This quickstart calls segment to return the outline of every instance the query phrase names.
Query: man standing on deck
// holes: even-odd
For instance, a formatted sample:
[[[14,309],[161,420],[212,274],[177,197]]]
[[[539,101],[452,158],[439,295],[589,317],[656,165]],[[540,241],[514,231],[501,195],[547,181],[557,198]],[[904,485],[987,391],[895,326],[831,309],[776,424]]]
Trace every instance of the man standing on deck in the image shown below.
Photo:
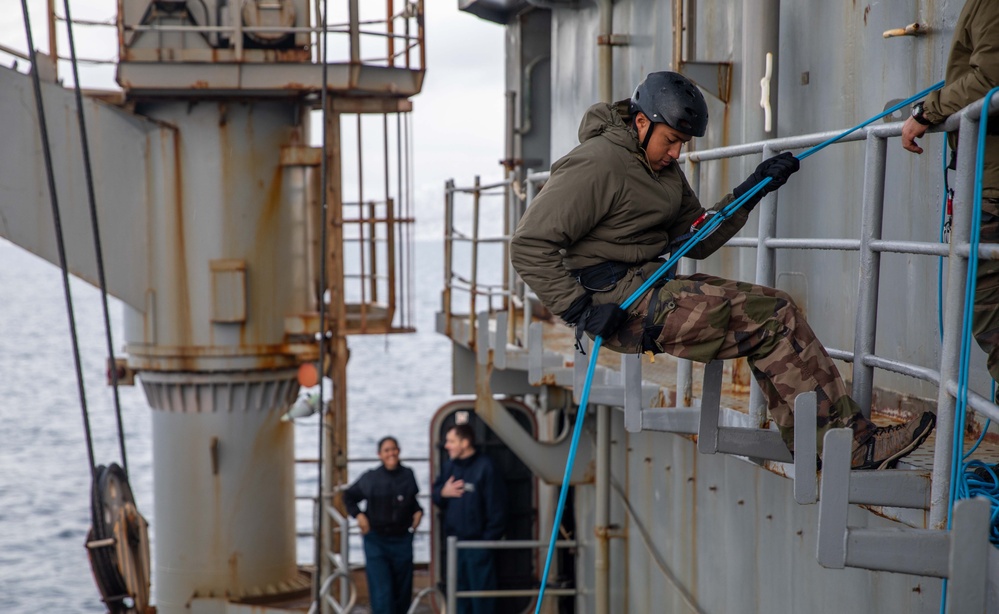
[[[476,450],[474,430],[467,423],[450,427],[445,438],[445,448],[450,459],[436,479],[432,489],[433,502],[444,511],[443,529],[446,536],[457,536],[460,541],[479,540],[493,541],[501,539],[505,531],[506,513],[504,483],[488,456]],[[487,549],[459,549],[458,554],[458,590],[496,590],[495,566],[492,551]],[[496,601],[491,598],[472,598],[458,600],[458,614],[494,614]]]
[[[991,89],[999,84],[999,3],[992,0],[969,0],[964,6],[956,24],[951,50],[948,58],[943,88],[929,94],[925,100],[915,105],[902,130],[902,147],[919,155],[923,151],[915,139],[922,137],[930,126],[944,122],[951,114],[980,99]],[[987,367],[993,380],[999,381],[999,260],[980,260],[978,265],[975,302],[972,321],[973,333],[980,346],[987,354]],[[983,172],[982,209],[980,239],[981,243],[999,243],[999,117],[992,116],[988,124],[989,134],[986,138]],[[957,148],[957,132],[948,136],[953,150]]]
[[[701,274],[674,277],[655,286],[626,312],[618,306],[664,263],[659,257],[677,247],[705,217],[717,212],[769,176],[769,184],[686,255],[701,260],[717,250],[744,225],[750,212],[766,193],[780,188],[798,168],[798,160],[786,152],[762,162],[749,177],[709,211],[704,210],[676,162],[684,143],[705,133],[708,118],[706,102],[696,86],[679,73],[651,72],[628,100],[592,105],[578,128],[580,144],[552,166],[550,178],[523,216],[511,243],[511,259],[516,270],[550,310],[581,332],[602,336],[606,346],[616,351],[665,353],[700,362],[745,356],[768,402],[768,408],[788,447],[793,448],[794,415],[791,404],[798,393],[813,391],[818,395],[818,446],[827,429],[847,427],[854,431],[853,468],[878,469],[890,467],[925,441],[935,422],[935,415],[926,411],[902,426],[878,427],[865,417],[848,394],[837,369],[788,294],[776,289]]]

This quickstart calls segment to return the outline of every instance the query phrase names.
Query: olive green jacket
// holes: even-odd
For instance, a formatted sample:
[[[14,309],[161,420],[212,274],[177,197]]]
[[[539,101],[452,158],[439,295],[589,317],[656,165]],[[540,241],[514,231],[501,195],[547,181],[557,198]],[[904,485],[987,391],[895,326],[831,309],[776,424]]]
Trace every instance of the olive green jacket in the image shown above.
[[[930,94],[924,101],[924,117],[934,124],[942,122],[949,116],[982,97],[992,88],[999,85],[999,3],[995,0],[968,0],[964,6],[956,24],[954,36],[946,70],[944,87]],[[986,138],[986,152],[983,173],[983,196],[990,198],[999,198],[999,135],[993,135]],[[997,127],[991,124],[999,123],[999,117],[994,116],[989,119],[990,130]],[[952,139],[952,145],[956,146],[956,139]]]
[[[661,259],[671,240],[689,232],[692,223],[705,212],[676,162],[657,172],[653,171],[640,147],[635,130],[627,125],[627,100],[614,104],[599,103],[589,108],[579,127],[580,145],[553,164],[549,180],[530,205],[520,222],[511,242],[511,262],[522,278],[554,313],[563,314],[575,300],[586,293],[570,272],[606,261],[614,261],[635,264],[612,289],[594,294],[594,303],[622,303],[663,263]],[[745,224],[749,213],[742,208],[687,254],[691,258],[704,258],[720,247]],[[714,207],[718,211],[734,199],[730,193]]]

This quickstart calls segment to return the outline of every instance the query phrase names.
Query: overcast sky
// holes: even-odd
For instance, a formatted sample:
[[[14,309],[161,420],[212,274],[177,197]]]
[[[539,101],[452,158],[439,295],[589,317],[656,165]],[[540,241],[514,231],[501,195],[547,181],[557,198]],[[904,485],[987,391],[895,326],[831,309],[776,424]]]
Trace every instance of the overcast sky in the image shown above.
[[[498,162],[503,156],[503,28],[457,10],[457,0],[425,0],[427,73],[422,92],[414,98],[414,177],[419,237],[441,237],[443,182],[453,176],[459,185],[469,185],[477,173],[487,180],[501,177],[502,172]],[[78,56],[82,58],[108,60],[116,58],[117,36],[114,28],[75,26],[74,31]],[[0,12],[0,45],[26,53],[27,46],[20,4],[17,0],[4,0],[5,11]],[[74,19],[113,22],[118,0],[71,0],[70,9]],[[42,51],[48,51],[48,30],[45,0],[28,0],[35,46]],[[81,83],[86,87],[116,89],[113,67],[80,64]],[[69,55],[64,23],[59,23],[59,49],[62,56]],[[62,62],[59,75],[71,85],[69,64]],[[336,8],[346,4],[341,0],[329,0],[332,21],[336,20]],[[9,67],[15,58],[0,51],[0,63]],[[63,0],[56,0],[57,14],[64,15]]]

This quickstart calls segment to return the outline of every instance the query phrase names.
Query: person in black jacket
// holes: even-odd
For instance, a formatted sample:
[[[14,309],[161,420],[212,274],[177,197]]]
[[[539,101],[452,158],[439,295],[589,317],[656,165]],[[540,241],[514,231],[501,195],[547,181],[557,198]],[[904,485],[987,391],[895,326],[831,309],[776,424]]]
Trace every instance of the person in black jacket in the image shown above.
[[[422,518],[423,511],[417,500],[419,489],[412,470],[401,465],[399,459],[400,449],[396,438],[389,436],[381,439],[378,444],[378,455],[383,465],[366,472],[353,484],[343,492],[343,499],[350,516],[355,517],[362,533],[366,560],[366,572],[372,614],[406,614],[412,598],[413,570],[413,536]],[[360,511],[359,504],[362,500],[367,502],[365,511]]]
[[[445,447],[450,460],[435,481],[432,490],[433,502],[444,511],[444,531],[446,536],[456,536],[460,541],[477,540],[500,540],[505,531],[506,515],[504,482],[489,457],[476,451],[474,431],[468,424],[452,426],[445,437]],[[492,551],[487,549],[477,550],[459,549],[458,554],[458,590],[494,590],[496,586],[495,567]],[[473,598],[458,600],[458,614],[493,614],[495,607],[494,598]]]

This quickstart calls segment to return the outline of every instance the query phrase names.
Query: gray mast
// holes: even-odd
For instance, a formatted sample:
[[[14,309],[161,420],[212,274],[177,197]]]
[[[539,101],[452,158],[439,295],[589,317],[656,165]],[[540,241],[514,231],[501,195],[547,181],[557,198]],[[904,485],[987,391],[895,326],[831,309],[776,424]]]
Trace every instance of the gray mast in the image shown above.
[[[424,73],[422,2],[360,7],[356,0],[347,3],[346,22],[334,27],[341,3],[330,2],[327,135],[327,183],[322,185],[322,149],[310,145],[310,114],[319,107],[323,71],[319,58],[320,33],[310,0],[143,0],[120,4],[118,81],[125,93],[114,106],[90,99],[84,104],[92,137],[99,213],[104,227],[109,292],[124,301],[127,368],[139,374],[153,414],[155,560],[153,581],[159,612],[169,614],[221,606],[230,601],[270,598],[273,605],[329,576],[338,536],[332,534],[326,509],[339,498],[322,501],[323,565],[315,579],[296,565],[294,426],[280,419],[299,393],[299,368],[319,361],[319,299],[328,296],[323,371],[333,380],[332,399],[323,420],[325,493],[345,481],[347,335],[411,331],[406,279],[409,216],[408,97],[420,92]],[[0,156],[7,169],[0,186],[15,196],[0,204],[0,235],[47,259],[55,259],[45,208],[30,206],[43,195],[31,153],[40,149],[35,117],[24,118],[31,95],[24,76],[4,68],[3,126],[11,145]],[[47,116],[54,118],[53,149],[66,153],[55,163],[60,193],[76,194],[83,179],[71,95],[51,82],[44,93]],[[93,281],[89,226],[75,222],[84,216],[86,203],[67,198],[68,242],[74,274]],[[380,133],[341,152],[340,121],[377,115]],[[367,175],[378,186],[362,188],[365,177],[341,178],[341,156],[366,158],[362,147],[375,150],[383,165]],[[329,211],[327,252],[320,249],[321,195],[325,190]],[[327,278],[320,279],[320,259],[326,259]]]
[[[309,139],[307,117],[315,102],[302,96],[322,88],[317,39],[308,35],[310,4],[305,0],[288,0],[278,3],[208,3],[208,26],[235,24],[234,32],[170,33],[170,19],[150,20],[150,12],[124,14],[124,23],[154,29],[130,39],[124,30],[119,79],[144,115],[177,127],[174,184],[161,187],[174,195],[151,223],[150,295],[144,315],[132,313],[128,324],[130,364],[139,369],[154,415],[154,457],[156,469],[156,519],[168,543],[157,548],[155,564],[160,611],[181,611],[192,597],[239,597],[286,593],[307,584],[295,565],[293,428],[279,419],[297,393],[296,367],[316,359],[317,301],[329,288],[325,368],[333,381],[333,400],[324,419],[326,438],[325,480],[329,486],[345,482],[346,432],[346,335],[369,326],[377,333],[392,328],[395,304],[377,310],[377,282],[350,310],[345,282],[344,191],[340,174],[340,114],[331,95],[326,127],[329,150],[327,185],[320,184],[317,150],[302,147]],[[405,65],[395,68],[395,45],[408,51],[412,39],[395,40],[392,29],[402,23],[408,35],[411,18],[397,20],[389,2],[384,29],[388,43],[382,67],[361,65],[360,7],[349,2],[347,35],[328,44],[347,43],[350,63],[328,66],[329,87],[363,98],[391,97],[383,112],[409,110],[404,97],[420,91],[423,63],[414,71],[407,51]],[[316,207],[325,188],[330,216],[328,253],[319,253]],[[324,548],[320,580],[331,572],[326,554],[335,542],[321,501]],[[328,279],[317,279],[318,258],[328,258]],[[373,280],[380,273],[373,247],[367,270]],[[386,185],[383,219],[395,217]],[[146,61],[162,58],[166,46],[180,62]],[[348,312],[360,312],[360,329],[350,326]],[[416,18],[421,6],[406,7]],[[374,220],[367,241],[375,242]]]

